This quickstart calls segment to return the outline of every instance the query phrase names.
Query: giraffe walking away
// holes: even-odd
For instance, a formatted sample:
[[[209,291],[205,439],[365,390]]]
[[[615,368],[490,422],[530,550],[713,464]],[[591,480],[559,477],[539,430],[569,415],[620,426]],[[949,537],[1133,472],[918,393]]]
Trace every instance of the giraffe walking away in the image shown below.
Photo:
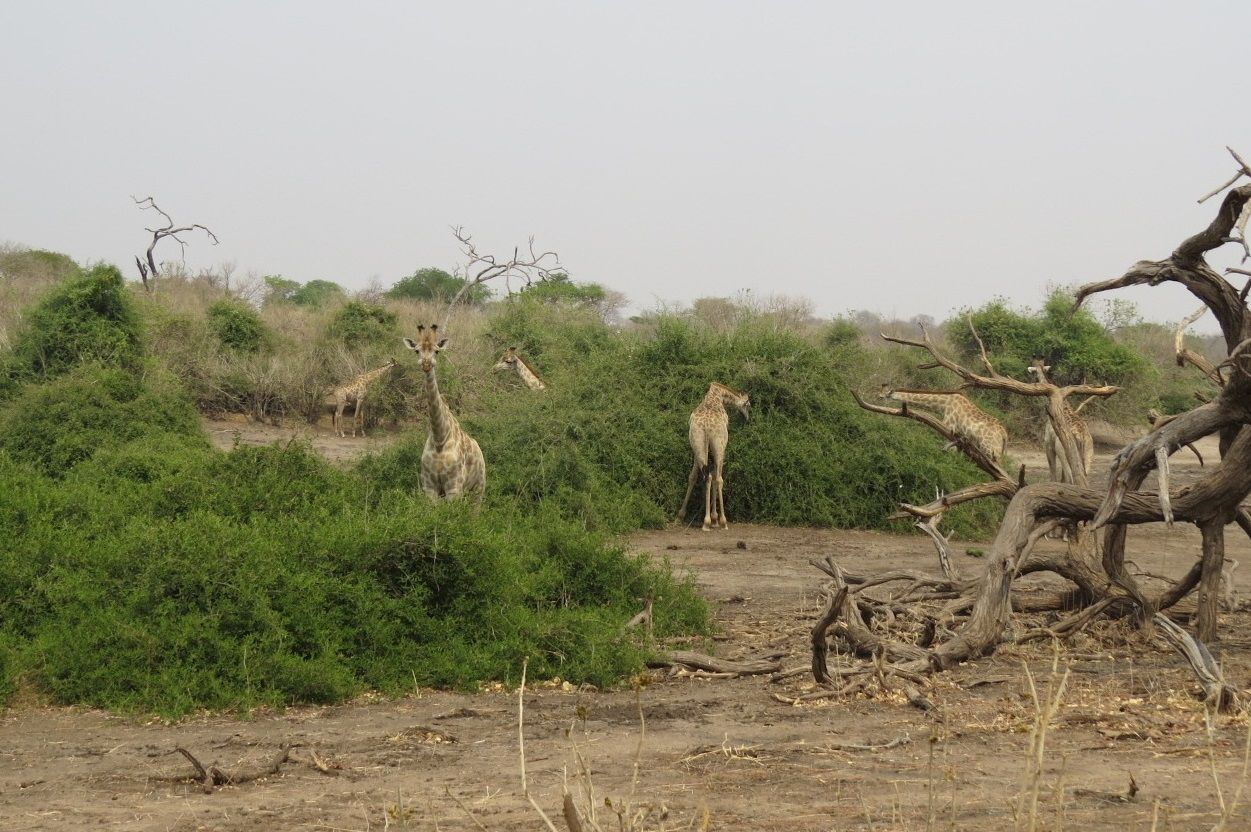
[[[404,337],[404,345],[418,354],[420,366],[425,376],[425,384],[431,428],[422,453],[420,479],[423,490],[431,500],[455,499],[469,492],[475,492],[477,502],[481,504],[485,489],[485,462],[479,443],[463,430],[440,393],[436,375],[436,361],[438,353],[446,346],[448,338],[437,340],[438,330],[437,324],[427,328],[419,325],[419,343]]]
[[[1004,426],[994,417],[980,409],[962,393],[895,389],[885,384],[881,397],[934,410],[939,413],[944,426],[976,447],[994,462],[999,463],[1005,454],[1008,435]]]
[[[1068,458],[1048,410],[1048,417],[1044,425],[1043,444],[1048,463],[1051,479],[1063,483],[1075,483],[1076,479]],[[1093,438],[1086,423],[1066,401],[1061,407],[1061,416],[1077,445],[1084,474],[1088,477],[1092,469],[1094,453]],[[1050,383],[1048,374],[1052,366],[1043,364],[1042,358],[1035,358],[1028,370],[1042,383]]]
[[[340,438],[345,436],[342,425],[345,408],[349,404],[353,405],[352,436],[356,437],[356,423],[360,422],[361,435],[365,436],[365,424],[363,416],[365,401],[369,385],[376,379],[384,375],[398,364],[392,358],[382,367],[362,373],[345,384],[334,389],[330,395],[334,402],[334,411],[332,415],[332,429]]]
[[[516,353],[516,347],[509,347],[496,364],[493,369],[497,371],[515,371],[527,387],[532,390],[546,390],[546,385],[521,357]]]
[[[729,417],[727,405],[735,407],[746,419],[750,418],[750,400],[747,394],[736,391],[718,382],[712,382],[706,395],[690,416],[688,436],[694,459],[688,478],[686,493],[676,519],[680,523],[684,520],[691,495],[697,479],[702,473],[705,482],[703,531],[710,531],[714,524],[723,529],[728,528],[725,512],[723,468],[728,437]]]

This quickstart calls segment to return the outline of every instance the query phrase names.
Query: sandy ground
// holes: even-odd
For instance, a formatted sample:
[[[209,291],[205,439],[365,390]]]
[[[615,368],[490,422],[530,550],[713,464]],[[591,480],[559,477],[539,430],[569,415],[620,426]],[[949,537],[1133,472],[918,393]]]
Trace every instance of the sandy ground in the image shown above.
[[[635,760],[639,770],[634,802],[655,807],[646,829],[701,827],[742,830],[1011,830],[1024,775],[1034,708],[1021,666],[1028,665],[1045,689],[1054,654],[1048,644],[1003,650],[945,675],[928,694],[938,705],[929,715],[910,707],[896,694],[795,706],[774,699],[811,689],[810,677],[703,679],[652,672],[641,689],[600,692],[541,680],[525,695],[525,733],[530,791],[560,826],[561,779],[575,776],[574,747],[589,763],[602,822],[630,795]],[[519,791],[517,693],[497,690],[470,695],[422,690],[400,700],[364,699],[347,705],[236,717],[211,715],[172,724],[81,709],[18,709],[0,715],[0,827],[4,829],[269,830],[493,829],[544,828]],[[1063,647],[1060,661],[1072,671],[1047,743],[1038,814],[1044,828],[1210,830],[1243,779],[1247,718],[1220,718],[1209,734],[1194,682],[1178,656],[1138,634],[1110,624]],[[730,658],[780,653],[787,668],[807,665],[820,576],[807,560],[829,554],[856,572],[900,566],[937,571],[933,548],[924,536],[736,525],[723,533],[673,528],[634,535],[632,547],[690,569],[715,610],[719,633],[712,643],[691,646]],[[1195,529],[1159,527],[1130,533],[1140,569],[1177,575],[1188,568],[1199,548]],[[180,746],[228,771],[257,770],[285,743],[298,744],[275,775],[207,794],[184,779],[191,765],[173,749]],[[1223,614],[1217,654],[1234,683],[1251,688],[1251,613]],[[265,427],[213,424],[222,445],[281,438]],[[318,450],[345,459],[384,439],[344,440],[310,432]],[[1246,794],[1227,827],[1251,830],[1251,794]],[[1251,550],[1245,538],[1229,535],[1229,554],[1246,562]],[[1178,455],[1178,484],[1198,473],[1192,457]],[[1038,452],[1017,448],[1014,455],[1036,472],[1042,465]],[[972,574],[981,563],[957,545],[962,570]],[[838,744],[883,745],[900,740],[888,749],[847,751]],[[323,774],[312,763],[313,753],[331,769]]]

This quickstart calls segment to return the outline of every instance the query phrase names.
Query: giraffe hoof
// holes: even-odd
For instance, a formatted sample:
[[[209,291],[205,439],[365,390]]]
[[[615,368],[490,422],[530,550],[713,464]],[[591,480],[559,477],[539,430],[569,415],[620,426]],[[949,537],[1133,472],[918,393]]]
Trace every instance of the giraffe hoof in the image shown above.
[[[705,532],[709,532],[712,530],[711,527],[706,524],[701,527],[701,531]]]

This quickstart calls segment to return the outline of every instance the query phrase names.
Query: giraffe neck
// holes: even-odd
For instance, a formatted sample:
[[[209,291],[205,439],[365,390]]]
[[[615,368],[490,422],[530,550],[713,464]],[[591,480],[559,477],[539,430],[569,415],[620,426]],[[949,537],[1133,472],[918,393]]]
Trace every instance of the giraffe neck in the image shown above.
[[[390,370],[392,365],[387,365],[362,374],[357,380],[357,384],[362,385],[367,385],[375,379],[385,374]]]
[[[542,390],[546,389],[546,385],[542,381],[528,366],[523,360],[518,357],[515,363],[516,372],[529,389],[536,390]]]
[[[430,416],[432,437],[437,448],[442,449],[451,436],[455,425],[455,420],[441,395],[439,391],[435,372],[433,368],[425,372],[426,380],[425,384],[428,401],[428,407]]]

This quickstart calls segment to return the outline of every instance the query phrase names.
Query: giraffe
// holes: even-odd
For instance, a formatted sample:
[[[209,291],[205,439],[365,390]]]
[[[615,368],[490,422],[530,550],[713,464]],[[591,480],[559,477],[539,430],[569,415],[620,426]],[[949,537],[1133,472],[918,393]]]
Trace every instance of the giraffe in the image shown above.
[[[368,386],[376,379],[388,373],[398,363],[392,358],[386,364],[379,368],[362,373],[345,384],[334,389],[328,398],[333,398],[335,409],[332,415],[332,429],[340,437],[346,436],[341,426],[345,409],[348,404],[353,404],[352,436],[356,437],[356,424],[359,419],[361,426],[361,435],[365,435],[363,414]]]
[[[534,390],[546,390],[546,385],[521,357],[516,353],[516,347],[509,347],[496,364],[493,369],[497,371],[503,371],[514,370],[529,389]]]
[[[885,384],[881,393],[884,398],[933,409],[940,413],[942,424],[951,431],[974,445],[995,463],[999,463],[1005,454],[1008,435],[1004,426],[994,417],[980,409],[964,395],[958,392],[943,392],[897,389]]]
[[[1076,479],[1063,445],[1055,429],[1049,409],[1043,435],[1043,443],[1052,480],[1064,483],[1075,483]],[[1093,439],[1086,424],[1072,407],[1066,401],[1062,403],[1061,416],[1072,436],[1081,455],[1081,461],[1084,474],[1089,476],[1093,464],[1094,448]],[[1052,367],[1043,363],[1043,359],[1036,357],[1028,370],[1041,383],[1051,383],[1047,374]]]
[[[422,454],[420,478],[423,490],[431,500],[454,499],[468,492],[476,492],[476,500],[480,506],[485,489],[485,461],[479,444],[463,430],[439,392],[435,369],[437,355],[445,347],[448,339],[437,340],[438,325],[428,327],[418,326],[420,343],[404,337],[404,346],[416,352],[424,375],[431,426]]]
[[[689,473],[686,494],[675,521],[682,522],[697,478],[702,471],[705,479],[705,512],[702,527],[702,531],[711,531],[711,524],[719,524],[722,529],[729,528],[725,515],[722,473],[728,439],[729,415],[725,407],[732,404],[746,419],[750,417],[750,400],[747,394],[735,391],[724,385],[713,381],[703,399],[690,416],[688,437],[694,456],[694,462]]]

